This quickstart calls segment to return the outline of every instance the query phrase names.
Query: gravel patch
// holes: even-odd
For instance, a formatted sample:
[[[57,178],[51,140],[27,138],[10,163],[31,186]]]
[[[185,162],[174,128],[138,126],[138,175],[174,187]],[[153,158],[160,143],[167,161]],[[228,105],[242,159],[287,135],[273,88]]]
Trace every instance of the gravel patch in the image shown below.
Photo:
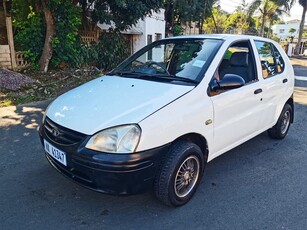
[[[3,68],[0,68],[0,88],[3,88],[9,90],[15,91],[28,84],[34,82],[34,80],[29,77],[26,76],[19,73],[14,72]]]

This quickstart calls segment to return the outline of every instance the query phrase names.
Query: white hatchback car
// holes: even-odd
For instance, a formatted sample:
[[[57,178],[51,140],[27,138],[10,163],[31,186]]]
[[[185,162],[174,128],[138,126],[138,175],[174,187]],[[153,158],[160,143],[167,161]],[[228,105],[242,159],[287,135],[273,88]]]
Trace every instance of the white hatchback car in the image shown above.
[[[153,188],[158,199],[168,205],[181,206],[190,200],[200,183],[206,163],[220,155],[267,130],[270,137],[280,140],[286,136],[290,125],[293,121],[293,106],[294,72],[287,56],[277,43],[271,40],[258,37],[238,35],[199,35],[168,38],[154,42],[130,57],[108,74],[96,79],[68,92],[54,100],[47,109],[39,131],[48,161],[60,172],[80,184],[95,191],[114,194],[134,194]]]

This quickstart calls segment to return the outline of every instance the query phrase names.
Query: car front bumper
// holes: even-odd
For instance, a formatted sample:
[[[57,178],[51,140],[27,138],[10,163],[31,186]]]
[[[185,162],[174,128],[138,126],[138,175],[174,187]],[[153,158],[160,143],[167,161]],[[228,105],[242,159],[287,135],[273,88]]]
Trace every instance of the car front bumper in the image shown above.
[[[111,194],[135,194],[144,192],[151,188],[159,165],[163,154],[166,154],[169,146],[167,145],[146,151],[129,154],[117,154],[103,153],[87,149],[84,147],[90,136],[85,136],[80,143],[72,145],[62,145],[51,139],[43,125],[40,126],[39,133],[42,144],[46,140],[55,147],[64,152],[66,155],[67,166],[65,166],[45,152],[46,157],[51,165],[55,168],[62,174],[77,183],[85,187],[95,191]]]

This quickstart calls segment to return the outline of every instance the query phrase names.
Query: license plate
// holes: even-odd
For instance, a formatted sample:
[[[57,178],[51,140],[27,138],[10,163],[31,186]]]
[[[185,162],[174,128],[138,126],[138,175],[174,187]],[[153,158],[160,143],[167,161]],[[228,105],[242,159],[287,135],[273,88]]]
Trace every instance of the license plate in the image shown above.
[[[45,140],[44,141],[44,147],[46,152],[53,158],[62,164],[66,166],[67,166],[66,157],[66,156],[65,152],[62,151],[58,149]]]

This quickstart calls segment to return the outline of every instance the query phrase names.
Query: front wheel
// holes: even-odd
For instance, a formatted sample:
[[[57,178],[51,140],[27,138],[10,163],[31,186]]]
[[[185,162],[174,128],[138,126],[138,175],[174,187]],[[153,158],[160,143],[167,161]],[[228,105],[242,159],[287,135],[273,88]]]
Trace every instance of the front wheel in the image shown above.
[[[204,157],[202,152],[200,148],[195,144],[190,142],[184,141],[178,141],[172,145],[162,164],[155,181],[155,185],[154,187],[157,198],[161,201],[167,205],[174,206],[179,206],[183,205],[189,201],[192,197],[197,189],[202,177],[205,163]]]
[[[285,105],[275,126],[274,126],[270,129],[268,131],[269,136],[274,139],[283,139],[287,134],[291,123],[292,117],[292,108],[289,104],[285,104]]]

